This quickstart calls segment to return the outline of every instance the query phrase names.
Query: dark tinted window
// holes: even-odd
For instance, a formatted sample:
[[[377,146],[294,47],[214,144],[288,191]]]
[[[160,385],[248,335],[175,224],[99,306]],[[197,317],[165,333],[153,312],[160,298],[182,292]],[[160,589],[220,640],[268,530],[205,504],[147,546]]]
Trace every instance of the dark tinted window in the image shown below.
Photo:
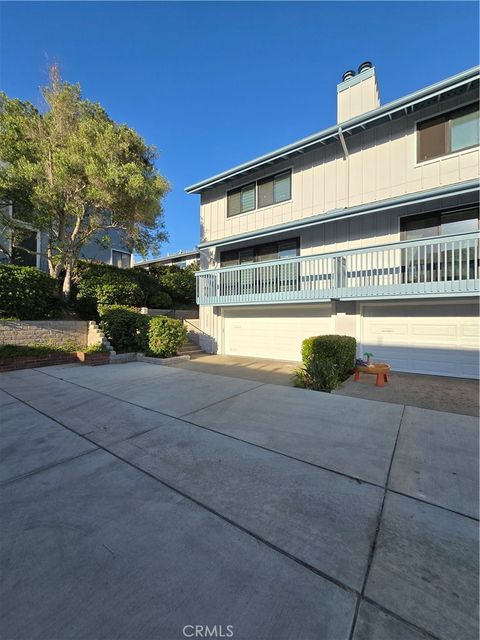
[[[420,162],[474,146],[479,145],[479,103],[475,103],[424,121],[417,124],[417,160]]]

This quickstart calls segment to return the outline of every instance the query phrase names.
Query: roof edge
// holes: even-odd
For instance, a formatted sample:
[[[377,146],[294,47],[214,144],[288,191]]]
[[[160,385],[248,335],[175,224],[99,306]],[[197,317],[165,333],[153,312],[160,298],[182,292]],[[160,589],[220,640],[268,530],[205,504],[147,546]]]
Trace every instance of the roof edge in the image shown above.
[[[314,144],[332,136],[338,135],[339,127],[344,133],[352,128],[372,121],[408,106],[412,103],[427,97],[431,94],[451,88],[455,85],[460,85],[472,80],[480,74],[480,66],[476,66],[462,72],[393,101],[342,123],[334,125],[290,144],[236,166],[230,169],[193,184],[184,189],[188,194],[198,193],[226,179],[242,173],[246,170],[256,168],[286,154]]]

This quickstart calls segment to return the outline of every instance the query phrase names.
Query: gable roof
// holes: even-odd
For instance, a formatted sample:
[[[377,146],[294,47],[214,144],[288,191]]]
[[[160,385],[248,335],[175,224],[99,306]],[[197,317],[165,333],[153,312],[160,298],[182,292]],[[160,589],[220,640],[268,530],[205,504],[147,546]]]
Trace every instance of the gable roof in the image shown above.
[[[346,135],[352,135],[387,121],[402,117],[419,109],[467,91],[478,85],[480,76],[480,67],[476,66],[458,74],[373,110],[344,122],[328,128],[288,145],[184,188],[187,193],[200,193],[204,190],[229,181],[242,175],[246,175],[262,167],[274,164],[292,156],[304,153],[310,147],[320,144],[327,144],[339,139],[340,132]]]

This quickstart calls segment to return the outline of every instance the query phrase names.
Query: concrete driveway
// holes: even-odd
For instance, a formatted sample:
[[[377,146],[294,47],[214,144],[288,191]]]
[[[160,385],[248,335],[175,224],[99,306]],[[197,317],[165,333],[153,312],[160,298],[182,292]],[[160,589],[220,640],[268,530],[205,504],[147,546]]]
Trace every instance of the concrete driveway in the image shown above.
[[[475,418],[386,403],[320,393],[142,363],[96,367],[64,366],[7,373],[0,376],[2,550],[0,608],[0,636],[9,640],[174,640],[189,637],[232,637],[236,640],[458,640],[477,640],[478,558],[478,428]],[[205,635],[205,626],[216,627],[216,636]]]

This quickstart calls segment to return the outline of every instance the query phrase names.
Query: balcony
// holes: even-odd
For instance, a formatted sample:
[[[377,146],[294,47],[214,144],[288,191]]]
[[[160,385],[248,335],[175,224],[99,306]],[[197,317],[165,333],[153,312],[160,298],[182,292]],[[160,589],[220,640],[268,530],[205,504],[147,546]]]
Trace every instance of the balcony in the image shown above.
[[[325,301],[333,299],[353,300],[447,296],[475,296],[480,292],[479,253],[479,233],[471,233],[461,235],[443,236],[333,253],[279,260],[197,272],[197,302],[201,305],[237,305]]]

